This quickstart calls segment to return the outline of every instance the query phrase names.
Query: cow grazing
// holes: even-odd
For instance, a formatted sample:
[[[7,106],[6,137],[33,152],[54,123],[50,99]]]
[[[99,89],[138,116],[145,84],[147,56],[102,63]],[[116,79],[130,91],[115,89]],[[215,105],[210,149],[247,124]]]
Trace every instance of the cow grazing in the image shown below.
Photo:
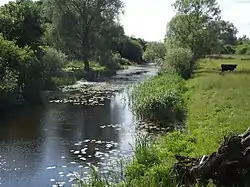
[[[228,71],[235,71],[233,70],[237,68],[237,64],[221,64],[221,72]]]

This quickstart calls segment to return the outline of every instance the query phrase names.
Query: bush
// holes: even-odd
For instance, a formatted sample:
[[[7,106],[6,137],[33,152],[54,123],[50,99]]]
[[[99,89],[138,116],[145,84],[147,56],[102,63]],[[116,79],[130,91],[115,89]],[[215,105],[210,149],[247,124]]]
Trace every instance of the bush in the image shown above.
[[[240,55],[244,55],[245,54],[250,53],[250,44],[245,44],[247,43],[240,45],[239,44],[236,48],[235,53]]]
[[[148,43],[147,46],[146,50],[143,55],[143,59],[148,62],[156,62],[158,60],[164,60],[166,53],[166,49],[164,43],[156,42],[150,42],[152,43]]]
[[[51,74],[53,74],[61,70],[62,67],[66,64],[67,60],[67,56],[62,52],[51,47],[44,47],[44,52],[43,61],[46,66],[46,70]]]
[[[34,52],[27,47],[19,48],[14,41],[8,41],[0,34],[0,73],[0,79],[8,79],[11,77],[11,81],[14,80],[18,80],[8,84],[15,84],[15,89],[23,96],[26,101],[35,102],[39,102],[39,91],[43,89],[44,68],[43,63],[37,60],[36,56],[35,56]],[[2,91],[8,87],[2,85]],[[7,90],[7,91],[10,96],[12,91]],[[9,73],[10,77],[6,78]],[[14,101],[17,99],[13,97]],[[13,73],[15,75],[13,78]]]
[[[224,45],[223,48],[223,49],[222,53],[225,54],[234,54],[235,53],[235,49],[234,46],[230,45],[226,44],[228,45]]]
[[[113,55],[113,60],[118,64],[123,66],[127,65],[131,65],[132,63],[132,62],[125,58],[124,57],[123,59],[119,53],[117,53]]]
[[[182,123],[184,122],[186,115],[186,105],[183,98],[183,92],[185,91],[184,82],[182,78],[175,74],[163,74],[155,77],[151,79],[146,81],[137,87],[133,89],[132,94],[132,108],[138,117],[144,120],[150,121],[162,126],[162,125],[166,125]]]
[[[7,67],[3,75],[1,75],[0,84],[0,102],[1,106],[0,107],[3,107],[8,105],[13,104],[18,100],[15,99],[17,99],[19,94],[18,85],[18,76],[17,72],[15,72],[11,70],[8,68]]]
[[[194,65],[192,61],[192,59],[193,55],[190,49],[186,48],[178,47],[174,47],[172,48],[167,48],[167,51],[165,59],[165,63],[163,63],[163,71],[169,71],[175,73],[176,73],[186,79],[190,77],[192,72],[193,66]]]

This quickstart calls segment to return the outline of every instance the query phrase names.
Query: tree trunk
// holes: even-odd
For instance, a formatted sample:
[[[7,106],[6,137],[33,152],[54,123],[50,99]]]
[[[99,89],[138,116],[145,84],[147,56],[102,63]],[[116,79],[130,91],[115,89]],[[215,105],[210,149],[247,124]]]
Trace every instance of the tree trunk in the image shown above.
[[[84,69],[85,71],[89,71],[90,69],[89,61],[86,59],[84,59]]]

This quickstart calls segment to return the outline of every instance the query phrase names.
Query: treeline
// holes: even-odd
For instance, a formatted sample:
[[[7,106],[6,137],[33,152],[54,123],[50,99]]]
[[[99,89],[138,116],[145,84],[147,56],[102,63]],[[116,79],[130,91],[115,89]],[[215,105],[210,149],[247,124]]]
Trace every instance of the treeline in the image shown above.
[[[34,104],[40,102],[40,90],[53,89],[62,84],[72,84],[77,79],[83,78],[90,79],[94,79],[94,71],[99,71],[105,75],[111,75],[124,66],[134,63],[144,63],[143,54],[146,49],[146,43],[143,39],[126,36],[123,28],[119,22],[120,15],[123,10],[123,3],[119,0],[73,0],[69,1],[61,0],[43,0],[38,1],[24,0],[19,0],[15,2],[10,2],[0,7],[0,107],[26,102]]]

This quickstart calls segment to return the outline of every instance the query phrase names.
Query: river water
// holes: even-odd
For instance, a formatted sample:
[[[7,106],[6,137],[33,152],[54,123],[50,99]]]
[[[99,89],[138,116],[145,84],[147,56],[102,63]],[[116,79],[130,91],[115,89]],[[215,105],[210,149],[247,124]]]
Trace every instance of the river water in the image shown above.
[[[43,187],[52,186],[57,183],[63,186],[71,186],[73,177],[72,172],[81,172],[83,176],[89,174],[89,168],[87,163],[91,163],[99,167],[104,171],[111,165],[111,161],[119,160],[122,157],[126,157],[131,156],[133,152],[131,146],[134,142],[135,132],[135,118],[130,111],[127,100],[128,96],[126,90],[114,95],[110,100],[106,100],[104,106],[97,106],[89,108],[69,104],[55,103],[49,103],[42,107],[28,108],[24,108],[14,111],[10,111],[0,118],[0,186],[7,187]],[[157,70],[154,66],[142,66],[136,69],[141,73],[134,74],[130,74],[133,70],[120,71],[117,76],[113,77],[109,84],[118,85],[124,87],[138,83],[156,74]]]

